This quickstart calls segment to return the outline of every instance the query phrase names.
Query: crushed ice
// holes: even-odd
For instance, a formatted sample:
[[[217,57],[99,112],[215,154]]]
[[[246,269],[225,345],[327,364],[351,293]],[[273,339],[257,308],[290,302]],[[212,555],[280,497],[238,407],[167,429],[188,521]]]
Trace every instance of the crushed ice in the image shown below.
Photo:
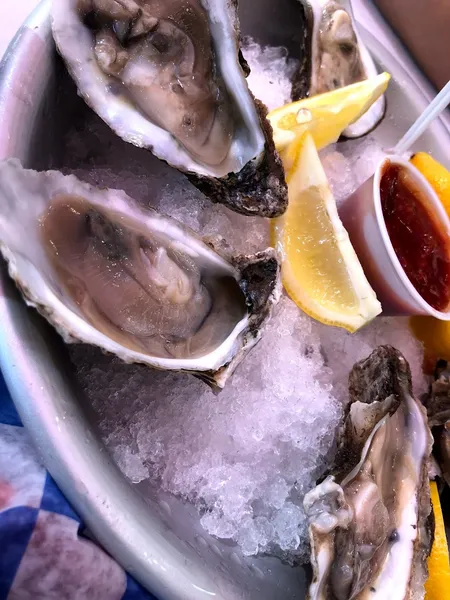
[[[121,467],[134,482],[148,476],[159,481],[163,489],[186,497],[203,507],[202,523],[209,532],[222,538],[232,538],[238,542],[246,555],[268,550],[274,544],[283,550],[296,550],[305,534],[301,499],[321,471],[333,443],[335,429],[341,415],[341,405],[331,393],[331,371],[324,367],[319,333],[309,318],[302,314],[290,300],[284,298],[263,339],[239,368],[223,392],[216,396],[201,382],[187,375],[158,373],[142,368],[123,365],[116,361],[80,366],[80,373],[95,408],[104,415],[100,425]],[[74,348],[75,361],[85,356],[86,349]],[[110,391],[110,400],[105,404],[105,389]],[[134,453],[130,454],[129,445],[134,445]]]
[[[421,347],[411,336],[405,319],[379,318],[356,335],[318,324],[298,310],[288,298],[284,296],[260,344],[250,353],[221,394],[215,397],[203,383],[188,375],[153,371],[141,366],[126,365],[91,348],[76,346],[71,349],[78,379],[97,414],[101,434],[120,468],[135,483],[150,478],[164,490],[191,500],[199,509],[202,525],[210,534],[235,541],[246,555],[269,551],[276,554],[295,553],[299,559],[306,558],[306,525],[301,498],[322,473],[333,451],[335,433],[347,396],[347,375],[355,362],[367,356],[380,343],[391,343],[402,351],[411,364],[416,393],[424,391]],[[202,235],[224,240],[233,251],[251,253],[269,245],[269,226],[265,219],[243,217],[208,201],[179,174],[150,156],[127,145],[126,156],[116,140],[98,140],[105,135],[103,126],[94,124],[90,130],[74,134],[69,151],[85,160],[86,168],[71,169],[80,177],[98,185],[124,188],[129,194],[190,226]],[[383,153],[372,138],[335,145],[322,152],[322,159],[338,203],[366,179]],[[255,94],[271,108],[289,101],[293,64],[279,48],[262,49],[251,41],[244,50],[253,72],[248,81]],[[91,158],[91,148],[100,153]],[[106,146],[107,158],[100,155]]]
[[[288,58],[286,48],[278,47],[268,47],[262,48],[250,38],[246,39],[242,50],[251,71],[247,81],[254,96],[264,102],[269,111],[291,102],[291,85],[292,78],[298,66],[298,61]]]

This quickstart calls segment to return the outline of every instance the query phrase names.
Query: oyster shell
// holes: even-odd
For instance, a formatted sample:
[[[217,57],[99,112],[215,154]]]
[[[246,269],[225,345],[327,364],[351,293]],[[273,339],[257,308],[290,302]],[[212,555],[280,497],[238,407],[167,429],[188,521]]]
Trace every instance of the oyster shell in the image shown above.
[[[239,29],[236,0],[54,0],[52,7],[52,28],[57,47],[87,104],[123,139],[151,151],[174,167],[186,173],[193,183],[211,198],[242,214],[272,217],[282,214],[287,206],[287,191],[282,164],[274,146],[265,107],[253,98],[247,86],[244,71],[248,69],[239,52]]]
[[[429,519],[431,512],[428,472],[428,464],[432,442],[424,408],[412,395],[409,366],[403,356],[391,346],[380,346],[366,359],[355,365],[350,375],[350,401],[333,473],[305,496],[305,508],[310,520],[310,534],[314,575],[309,593],[311,599],[362,600],[400,600],[423,597],[423,587],[427,574],[426,560],[432,541]]]
[[[435,377],[435,381],[432,383],[430,393],[424,401],[428,416],[429,424],[435,441],[433,451],[438,464],[440,468],[440,473],[449,487],[450,485],[450,370],[447,361],[439,361],[436,368]]]
[[[357,32],[352,16],[343,4],[336,0],[299,0],[301,7],[300,22],[305,31],[304,44],[300,66],[294,80],[293,95],[294,100],[334,90],[363,80],[376,75],[377,70],[372,58]],[[384,96],[375,102],[361,118],[344,131],[345,137],[360,137],[373,129],[384,116],[386,103]]]
[[[144,209],[121,191],[94,188],[72,176],[65,176],[56,171],[38,172],[23,169],[17,159],[0,163],[0,249],[8,263],[9,273],[20,289],[28,305],[35,307],[58,331],[66,342],[82,342],[98,346],[128,362],[144,363],[155,368],[192,372],[216,387],[221,387],[248,350],[258,341],[263,325],[280,295],[279,267],[273,249],[248,257],[237,257],[230,262],[221,257],[190,230],[168,217],[163,217],[151,209]]]

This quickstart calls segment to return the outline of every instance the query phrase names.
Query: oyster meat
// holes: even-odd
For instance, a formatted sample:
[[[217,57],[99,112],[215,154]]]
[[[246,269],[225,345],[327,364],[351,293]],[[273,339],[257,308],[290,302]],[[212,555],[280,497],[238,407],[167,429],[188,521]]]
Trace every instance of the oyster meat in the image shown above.
[[[332,474],[305,496],[304,506],[309,518],[312,553],[313,579],[308,596],[315,600],[364,600],[403,600],[423,597],[423,585],[427,576],[426,560],[432,543],[432,529],[428,469],[432,440],[424,408],[412,393],[409,365],[403,356],[391,346],[380,346],[367,359],[356,364],[350,375],[350,401]]]
[[[60,52],[85,101],[124,140],[151,150],[158,157],[186,173],[193,183],[214,200],[222,202],[239,213],[272,217],[282,214],[287,206],[287,188],[280,159],[274,146],[265,108],[253,98],[248,88],[243,68],[247,68],[239,52],[239,30],[236,1],[221,0],[54,0],[52,10],[53,35]]]
[[[296,100],[309,95],[314,95],[330,91],[364,80],[377,74],[377,69],[368,51],[357,32],[350,12],[338,0],[299,0],[301,13],[299,21],[305,32],[302,44],[302,57],[299,69],[294,79],[293,92],[293,99]],[[386,103],[384,96],[377,100],[363,116],[343,132],[345,137],[360,137],[373,129],[384,116]]]
[[[72,176],[65,176],[56,171],[38,172],[23,169],[17,159],[0,163],[0,249],[8,264],[9,272],[22,292],[28,304],[38,309],[68,342],[83,342],[96,345],[128,362],[144,363],[155,368],[193,372],[214,386],[221,387],[248,350],[258,341],[263,326],[280,294],[279,267],[272,248],[252,256],[225,260],[191,231],[175,221],[142,207],[120,191],[94,188]]]

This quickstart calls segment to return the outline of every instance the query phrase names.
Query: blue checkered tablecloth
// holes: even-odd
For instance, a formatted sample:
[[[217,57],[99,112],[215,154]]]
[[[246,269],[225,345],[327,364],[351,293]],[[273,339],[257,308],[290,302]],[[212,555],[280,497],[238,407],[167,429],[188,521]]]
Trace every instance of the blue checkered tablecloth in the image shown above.
[[[82,521],[73,510],[39,460],[26,431],[21,423],[3,379],[0,373],[0,600],[157,600],[128,575],[109,555],[90,539]]]

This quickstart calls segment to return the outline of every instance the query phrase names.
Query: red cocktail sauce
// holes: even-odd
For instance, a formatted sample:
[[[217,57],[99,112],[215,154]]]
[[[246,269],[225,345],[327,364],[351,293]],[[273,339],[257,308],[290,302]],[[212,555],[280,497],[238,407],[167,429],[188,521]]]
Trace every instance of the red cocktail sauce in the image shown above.
[[[425,301],[438,311],[445,311],[450,305],[450,239],[446,231],[443,231],[437,219],[427,206],[426,202],[421,200],[421,193],[416,187],[407,171],[399,165],[387,163],[381,176],[380,189],[382,210],[388,233],[395,252],[408,278]]]

